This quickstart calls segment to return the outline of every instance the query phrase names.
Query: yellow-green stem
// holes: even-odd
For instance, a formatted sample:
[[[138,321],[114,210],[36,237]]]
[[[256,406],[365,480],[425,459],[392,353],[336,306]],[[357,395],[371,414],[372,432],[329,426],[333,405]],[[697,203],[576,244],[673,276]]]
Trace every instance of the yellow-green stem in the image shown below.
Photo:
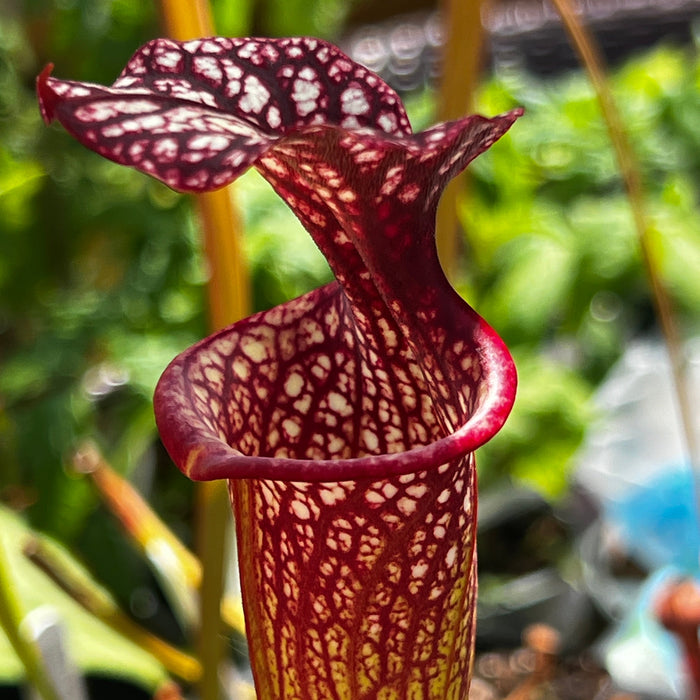
[[[656,311],[664,337],[672,368],[679,412],[685,437],[689,459],[695,474],[700,469],[697,446],[693,426],[691,404],[684,378],[684,362],[681,340],[669,296],[660,274],[650,241],[651,224],[646,210],[644,193],[638,164],[630,144],[620,115],[606,77],[603,60],[593,37],[577,16],[570,0],[552,0],[595,89],[617,158],[631,208],[645,270],[649,280]],[[700,497],[700,486],[696,485],[696,491]]]
[[[199,590],[202,580],[202,569],[200,561],[177,537],[157,515],[131,484],[114,470],[94,444],[86,441],[73,454],[72,463],[76,472],[88,474],[107,507],[120,522],[133,543],[145,554],[150,564],[158,569],[156,573],[161,578],[173,575],[173,566],[177,567],[177,574],[188,587]],[[230,630],[245,635],[241,599],[229,595],[221,600],[221,622]],[[157,558],[153,553],[165,550],[166,556]],[[224,512],[228,513],[228,504],[225,504]]]
[[[0,537],[0,623],[10,643],[25,669],[27,680],[36,690],[43,700],[60,700],[58,695],[45,669],[41,655],[36,645],[22,635],[20,628],[22,617],[21,607],[14,592],[18,588],[12,579],[4,543]]]
[[[226,534],[229,530],[230,511],[223,482],[207,482],[198,486],[197,499],[197,548],[203,571],[200,600],[200,626],[197,652],[204,669],[198,690],[201,700],[217,700],[220,696],[218,673],[225,646],[221,628],[220,607],[224,583],[224,558],[226,554]],[[198,196],[198,203],[210,276],[208,291],[211,326],[214,331],[246,316],[250,310],[249,286],[245,258],[241,251],[240,235],[241,229],[229,189]],[[159,0],[166,30],[175,39],[184,40],[215,34],[210,6],[206,0]]]
[[[443,23],[447,33],[443,56],[443,70],[439,96],[438,121],[445,121],[459,118],[472,111],[475,91],[481,66],[482,40],[483,35],[481,17],[484,0],[443,0]],[[458,233],[457,204],[459,196],[465,185],[465,176],[461,175],[449,183],[442,196],[437,216],[437,243],[440,260],[448,278],[452,279],[458,267]]]
[[[27,542],[24,549],[25,555],[65,592],[91,614],[159,660],[167,670],[190,683],[198,681],[202,674],[202,670],[198,660],[172,646],[139,626],[123,613],[109,596],[97,587],[89,586],[70,572],[52,552],[39,538],[33,538]]]

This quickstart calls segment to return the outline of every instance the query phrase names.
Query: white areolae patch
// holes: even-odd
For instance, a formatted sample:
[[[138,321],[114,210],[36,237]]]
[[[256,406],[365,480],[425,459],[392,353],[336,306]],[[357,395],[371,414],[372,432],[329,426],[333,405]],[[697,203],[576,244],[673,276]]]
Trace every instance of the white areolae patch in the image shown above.
[[[281,124],[281,114],[279,108],[275,106],[271,106],[267,112],[267,121],[270,128],[275,129],[279,128]]]
[[[243,112],[259,114],[268,103],[270,98],[270,94],[268,90],[256,76],[249,75],[245,78],[244,85],[244,93],[239,102],[239,107]]]
[[[219,63],[213,56],[196,56],[193,61],[193,68],[196,73],[215,84],[218,85],[223,81],[223,72]]]
[[[172,162],[177,158],[179,151],[179,146],[177,140],[173,138],[164,138],[154,142],[152,149],[152,153],[159,161],[166,162]]]
[[[164,51],[158,54],[155,58],[156,65],[162,68],[177,70],[182,59],[180,52],[172,50],[173,51]]]
[[[317,100],[321,93],[320,87],[318,83],[307,80],[300,77],[295,80],[293,85],[294,90],[290,98],[295,102],[298,115],[302,117],[306,116],[317,108]]]
[[[341,95],[341,104],[343,112],[348,115],[361,115],[365,114],[371,109],[363,90],[358,87],[352,87],[345,90]]]
[[[305,380],[302,374],[296,372],[288,376],[284,386],[284,390],[286,395],[293,398],[300,395],[305,383]]]
[[[188,149],[217,152],[223,150],[229,146],[229,139],[224,136],[212,134],[201,134],[195,136],[188,141]]]
[[[293,500],[290,505],[291,509],[293,513],[298,519],[303,520],[307,520],[311,517],[311,513],[307,505],[302,502],[297,500]]]
[[[379,116],[377,122],[381,129],[387,133],[392,133],[396,131],[397,127],[397,120],[395,115],[391,113],[385,112]]]

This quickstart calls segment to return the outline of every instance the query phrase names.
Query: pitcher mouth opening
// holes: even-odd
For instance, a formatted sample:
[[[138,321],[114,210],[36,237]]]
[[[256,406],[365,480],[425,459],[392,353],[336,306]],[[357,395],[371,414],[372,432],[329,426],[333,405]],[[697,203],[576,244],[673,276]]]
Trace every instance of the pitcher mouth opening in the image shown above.
[[[474,352],[482,364],[483,378],[479,386],[475,409],[467,421],[456,430],[427,444],[401,451],[381,454],[367,454],[355,457],[321,459],[246,455],[209,430],[195,427],[182,416],[169,396],[181,391],[184,367],[189,362],[194,362],[198,351],[227,333],[228,328],[199,342],[174,359],[163,374],[156,389],[154,400],[159,431],[166,447],[185,475],[194,480],[205,481],[224,479],[273,479],[304,482],[331,482],[366,479],[372,480],[422,471],[435,470],[474,451],[492,438],[504,424],[513,406],[517,383],[517,375],[511,355],[502,340],[486,322],[480,319]]]

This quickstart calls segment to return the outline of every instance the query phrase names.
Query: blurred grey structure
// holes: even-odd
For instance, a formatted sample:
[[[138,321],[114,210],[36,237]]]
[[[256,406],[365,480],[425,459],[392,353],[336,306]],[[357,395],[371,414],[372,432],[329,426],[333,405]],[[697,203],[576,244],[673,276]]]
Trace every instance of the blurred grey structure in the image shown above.
[[[355,28],[339,44],[355,60],[375,71],[400,92],[410,91],[434,82],[440,75],[440,57],[444,34],[440,12],[426,10]],[[556,74],[577,66],[578,62],[553,6],[549,2],[538,0],[503,0],[490,4],[482,19],[487,36],[484,60],[486,67],[497,68],[515,66],[542,75]],[[576,4],[598,41],[609,63],[614,64],[637,50],[648,48],[661,39],[678,43],[691,43],[694,32],[700,31],[700,0],[579,0]]]

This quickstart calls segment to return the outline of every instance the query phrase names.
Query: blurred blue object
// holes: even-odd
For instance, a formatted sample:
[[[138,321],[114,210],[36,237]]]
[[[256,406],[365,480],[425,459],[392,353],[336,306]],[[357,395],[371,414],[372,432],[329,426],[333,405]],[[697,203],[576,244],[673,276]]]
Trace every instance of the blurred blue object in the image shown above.
[[[656,621],[654,602],[673,579],[685,576],[700,577],[700,519],[698,515],[699,474],[693,474],[675,401],[673,378],[664,346],[654,341],[632,345],[604,382],[596,397],[599,419],[590,429],[578,459],[576,479],[599,505],[599,519],[580,540],[584,579],[591,595],[615,623],[610,636],[599,646],[606,668],[617,686],[650,699],[683,699],[688,686],[681,653],[673,636]],[[700,342],[697,338],[686,346],[688,392],[695,408],[700,387]],[[646,579],[620,576],[613,562],[630,559],[648,574]],[[693,415],[696,440],[700,437],[700,414]]]
[[[697,505],[698,488],[686,452],[685,440],[676,406],[673,380],[665,349],[660,343],[648,342],[631,346],[603,384],[595,398],[600,418],[590,429],[579,457],[576,478],[600,505],[605,524],[612,529],[633,558],[650,571],[670,564],[693,572],[698,569],[700,552],[700,524]],[[687,344],[687,377],[692,401],[700,389],[700,341]],[[700,438],[700,415],[696,412],[695,419],[696,439]]]
[[[612,499],[605,503],[605,516],[618,529],[618,533],[632,557],[650,571],[669,565],[691,572],[698,570],[698,554],[700,550],[700,525],[696,501],[693,475],[689,464],[664,466],[643,484],[631,486],[625,494],[617,499]]]
[[[655,602],[667,586],[679,577],[679,571],[671,566],[658,571],[647,579],[641,588],[633,607],[602,646],[606,668],[618,686],[650,700],[679,700],[688,697],[689,681],[683,667],[682,654],[676,639],[663,628],[656,619],[654,613]]]

